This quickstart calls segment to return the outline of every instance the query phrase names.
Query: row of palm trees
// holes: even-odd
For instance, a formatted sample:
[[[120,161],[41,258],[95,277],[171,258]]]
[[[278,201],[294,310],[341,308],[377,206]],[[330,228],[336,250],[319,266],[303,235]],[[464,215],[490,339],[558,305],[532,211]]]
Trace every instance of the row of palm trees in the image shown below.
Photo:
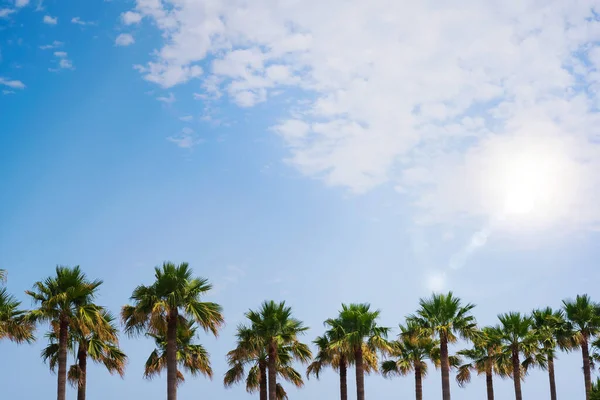
[[[416,400],[422,400],[422,385],[430,364],[441,370],[442,400],[450,400],[450,372],[455,371],[459,386],[467,385],[473,374],[486,376],[487,400],[494,400],[494,376],[513,379],[516,400],[522,400],[521,383],[530,368],[538,367],[548,371],[551,400],[557,400],[554,366],[557,351],[581,350],[586,400],[600,400],[600,387],[592,386],[591,371],[594,361],[600,360],[600,306],[585,295],[564,302],[561,310],[539,309],[526,316],[520,313],[501,314],[497,326],[479,328],[472,313],[474,305],[466,304],[449,292],[420,300],[417,312],[408,316],[396,339],[389,341],[390,328],[379,325],[380,312],[365,304],[343,304],[337,317],[325,320],[325,332],[313,342],[318,350],[314,357],[308,345],[299,339],[308,329],[284,302],[266,301],[259,310],[246,312],[247,323],[237,327],[236,346],[226,355],[229,368],[223,379],[226,387],[245,381],[246,390],[251,393],[258,392],[260,400],[280,400],[289,398],[281,380],[303,387],[303,375],[293,367],[296,362],[307,365],[306,376],[318,378],[326,367],[338,371],[341,400],[348,399],[347,373],[351,367],[355,373],[357,400],[365,400],[364,376],[372,372],[380,372],[386,377],[414,374]],[[33,300],[36,307],[29,311],[21,310],[19,302],[2,287],[0,291],[0,339],[8,339],[18,343],[33,342],[36,325],[44,323],[50,327],[46,335],[48,343],[41,356],[57,374],[57,400],[65,400],[67,380],[77,388],[77,400],[85,400],[88,359],[105,366],[110,373],[123,376],[128,358],[120,348],[116,318],[109,311],[94,302],[102,281],[88,279],[78,266],[73,268],[58,266],[54,275],[36,283],[27,293]],[[121,309],[121,321],[128,336],[147,335],[155,341],[156,347],[145,363],[145,377],[151,378],[167,370],[167,400],[176,400],[178,384],[184,381],[184,373],[213,377],[209,355],[203,345],[193,343],[199,328],[216,336],[224,323],[221,306],[201,299],[212,288],[207,280],[194,277],[187,263],[177,265],[167,262],[155,269],[155,281],[150,285],[141,285],[134,289],[129,304]],[[459,339],[470,347],[450,355]],[[69,353],[74,354],[75,364],[67,366]],[[6,273],[0,269],[0,279],[5,281]]]

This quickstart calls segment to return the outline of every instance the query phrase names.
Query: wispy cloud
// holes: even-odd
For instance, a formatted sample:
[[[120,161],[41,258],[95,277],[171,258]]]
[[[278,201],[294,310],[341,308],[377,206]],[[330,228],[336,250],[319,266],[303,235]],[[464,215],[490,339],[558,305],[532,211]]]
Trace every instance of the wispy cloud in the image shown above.
[[[52,72],[57,72],[63,69],[73,70],[74,68],[72,61],[68,57],[68,53],[64,51],[55,51],[54,54],[57,63],[59,68],[50,68],[49,71]]]
[[[141,22],[142,18],[143,18],[141,14],[137,13],[137,12],[128,11],[126,12],[121,14],[121,19],[124,24],[127,25],[137,24]]]
[[[46,24],[52,25],[56,25],[58,23],[58,19],[57,17],[53,17],[49,15],[45,15],[43,18],[43,22]]]
[[[203,140],[198,137],[194,130],[188,127],[184,127],[179,135],[171,136],[166,139],[171,142],[176,144],[180,148],[190,149],[203,142]]]
[[[7,78],[1,77],[0,78],[0,85],[10,87],[8,88],[17,89],[23,89],[26,87],[24,83],[18,80],[12,80]]]
[[[131,45],[135,43],[135,41],[134,37],[130,34],[125,33],[123,34],[118,35],[115,41],[115,45],[120,46],[127,46]]]
[[[16,12],[16,10],[15,9],[5,8],[0,8],[0,18],[5,18]]]
[[[180,120],[185,122],[189,122],[193,121],[193,116],[189,115],[187,116],[183,116],[179,118]]]
[[[90,25],[95,25],[95,22],[91,21],[85,21],[83,20],[79,17],[75,17],[71,19],[71,23],[83,26]]]
[[[15,0],[15,6],[18,8],[27,6],[30,2],[30,0]]]
[[[175,102],[176,100],[176,98],[174,94],[173,93],[169,93],[168,96],[165,96],[157,97],[157,100],[164,103],[169,104],[171,104]]]
[[[53,43],[52,44],[44,45],[40,46],[39,48],[43,50],[54,49],[60,47],[61,47],[65,44],[63,42],[57,41],[53,41]]]
[[[3,95],[6,95],[15,94],[15,91],[11,90],[2,90]]]
[[[55,53],[54,51],[54,56],[61,58],[63,58],[67,57],[68,53],[63,51],[56,51]]]

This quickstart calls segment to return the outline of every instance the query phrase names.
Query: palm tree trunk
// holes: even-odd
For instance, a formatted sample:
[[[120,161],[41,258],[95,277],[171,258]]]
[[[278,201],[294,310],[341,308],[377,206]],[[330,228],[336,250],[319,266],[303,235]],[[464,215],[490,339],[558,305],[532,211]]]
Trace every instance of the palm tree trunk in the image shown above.
[[[581,350],[582,348],[583,367],[585,386],[586,400],[589,400],[591,391],[591,371],[589,353],[588,338],[584,335],[582,339]]]
[[[168,317],[167,324],[167,347],[166,351],[167,365],[167,400],[176,400],[177,396],[177,316],[177,310],[171,310]]]
[[[268,400],[277,400],[277,388],[276,377],[277,373],[276,368],[276,364],[277,350],[274,341],[270,341],[268,348],[268,388],[269,396]]]
[[[422,370],[420,365],[415,365],[415,386],[416,400],[421,400],[423,399],[422,376]]]
[[[486,363],[486,380],[487,396],[487,400],[494,400],[493,378],[493,371],[491,363],[492,362],[488,360]]]
[[[521,383],[520,365],[519,354],[519,350],[513,345],[512,354],[512,358],[513,376],[515,395],[516,400],[522,400]]]
[[[356,382],[357,392],[357,400],[365,400],[364,375],[364,364],[362,346],[356,346],[355,355]]]
[[[549,354],[548,359],[548,366],[549,382],[550,386],[551,400],[557,400],[556,384],[555,379],[554,358],[552,354]]]
[[[347,360],[345,354],[340,357],[339,373],[340,377],[340,390],[341,400],[347,400],[348,396],[347,391]]]
[[[83,341],[79,343],[78,355],[77,356],[78,360],[79,372],[80,373],[78,385],[77,396],[77,400],[86,400],[87,368],[87,344]]]
[[[259,395],[260,400],[268,400],[267,383],[267,368],[266,361],[259,361],[260,378],[259,387],[260,393],[260,397]]]
[[[449,365],[448,343],[446,335],[440,335],[440,352],[441,366],[442,388],[442,394],[443,400],[451,400],[450,388]]]
[[[67,357],[68,335],[68,331],[69,325],[67,320],[61,317],[59,328],[59,342],[58,359],[57,396],[57,400],[66,400]]]

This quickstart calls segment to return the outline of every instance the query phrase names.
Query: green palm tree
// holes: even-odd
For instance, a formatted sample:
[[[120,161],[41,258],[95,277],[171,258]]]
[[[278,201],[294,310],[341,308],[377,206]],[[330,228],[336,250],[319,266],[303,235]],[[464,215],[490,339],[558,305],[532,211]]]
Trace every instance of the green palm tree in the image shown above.
[[[556,348],[567,351],[573,347],[572,338],[572,332],[569,332],[565,319],[564,314],[562,310],[553,310],[549,307],[532,311],[533,324],[532,328],[539,341],[539,348],[545,362],[540,366],[548,370],[551,400],[557,400],[554,360],[556,359]]]
[[[442,383],[442,390],[443,400],[451,400],[449,371],[451,366],[448,348],[448,343],[455,343],[459,337],[466,339],[473,337],[477,331],[475,318],[470,314],[475,305],[469,304],[463,305],[461,300],[450,292],[447,294],[433,294],[431,298],[427,299],[420,299],[420,308],[416,314],[408,317],[408,322],[417,324],[422,327],[435,339],[439,339],[440,353],[440,360]]]
[[[77,390],[77,400],[85,400],[87,384],[87,359],[90,358],[93,362],[103,365],[112,374],[116,373],[123,377],[127,357],[118,346],[118,329],[115,324],[115,317],[107,311],[102,308],[102,323],[94,325],[89,332],[80,328],[75,320],[71,324],[68,349],[74,353],[76,361],[69,369],[67,375],[68,380]],[[50,342],[42,352],[42,358],[49,364],[51,371],[55,371],[58,359],[58,337],[56,333],[51,331],[46,336]],[[77,351],[74,350],[77,345]]]
[[[21,304],[15,297],[9,294],[5,288],[0,288],[0,340],[7,339],[19,343],[27,342],[30,343],[35,340],[34,333],[35,325],[26,319],[26,312],[19,309]]]
[[[188,321],[177,325],[176,356],[178,368],[176,371],[177,380],[178,384],[186,381],[181,370],[184,370],[194,376],[201,374],[212,379],[213,372],[210,363],[209,354],[202,345],[192,343],[197,333],[197,328],[194,321]],[[160,374],[163,370],[167,369],[168,357],[167,353],[168,343],[166,334],[147,334],[155,340],[156,348],[150,355],[146,362],[145,367],[144,378],[151,379]]]
[[[400,325],[400,333],[397,340],[391,343],[391,348],[390,355],[395,359],[384,361],[381,366],[381,369],[384,377],[390,377],[395,375],[404,376],[414,372],[415,380],[415,390],[416,400],[423,400],[423,392],[422,381],[428,372],[428,367],[427,360],[430,360],[435,365],[439,365],[439,342],[426,333],[422,332],[422,328],[413,322],[409,322],[406,326]]]
[[[390,329],[386,327],[382,327],[378,325],[378,321],[380,314],[380,310],[371,310],[369,304],[364,303],[362,304],[342,304],[342,308],[337,319],[326,320],[326,324],[333,326],[337,325],[340,332],[339,339],[333,343],[333,348],[352,352],[356,375],[357,400],[365,400],[364,378],[366,370],[365,363],[365,345],[369,348],[371,354],[376,355],[377,351],[387,352],[391,349],[386,339]]]
[[[89,281],[78,265],[72,268],[61,266],[56,266],[56,275],[35,283],[32,290],[25,292],[31,297],[38,308],[30,311],[27,318],[30,323],[45,322],[50,323],[52,330],[58,337],[57,350],[57,365],[58,369],[57,400],[65,400],[67,375],[67,354],[70,331],[74,320],[78,320],[81,329],[89,332],[93,326],[102,324],[102,310],[92,303],[99,286],[103,283],[99,280]]]
[[[578,295],[575,300],[567,300],[563,301],[563,308],[567,321],[568,330],[574,332],[575,347],[580,348],[582,353],[584,379],[586,395],[586,400],[589,400],[592,385],[591,378],[591,369],[589,349],[590,341],[592,339],[600,333],[600,304],[593,302],[588,295]]]
[[[347,400],[347,372],[348,366],[353,365],[355,354],[349,346],[336,346],[336,343],[341,340],[343,341],[344,333],[341,321],[338,319],[325,321],[325,325],[330,327],[325,334],[316,338],[313,342],[317,347],[318,352],[313,361],[307,368],[307,377],[313,375],[318,379],[322,370],[327,367],[331,367],[339,373],[340,381],[340,392],[341,400]],[[367,344],[364,344],[363,348],[364,370],[367,375],[378,370],[377,360],[377,354],[371,350]]]
[[[248,328],[252,330],[255,336],[254,339],[255,345],[266,349],[267,365],[267,385],[268,399],[273,400],[277,399],[277,390],[278,358],[282,348],[291,348],[296,357],[303,362],[308,362],[312,357],[309,347],[298,340],[298,336],[305,333],[308,328],[304,326],[302,322],[292,317],[292,309],[283,302],[277,303],[273,301],[265,301],[257,312],[250,310],[246,315],[252,325]]]
[[[596,382],[594,383],[593,384],[591,388],[590,396],[589,400],[600,400],[600,378],[597,378]]]
[[[499,332],[495,328],[485,327],[472,338],[473,344],[472,348],[463,350],[458,352],[459,356],[464,357],[471,361],[460,366],[456,378],[458,385],[463,387],[470,382],[472,372],[486,376],[487,400],[494,400],[493,377],[494,374],[504,377],[509,376],[510,372],[510,367],[502,358],[502,345]]]
[[[510,361],[513,382],[516,400],[522,400],[521,382],[529,366],[535,363],[536,356],[540,360],[544,359],[539,357],[538,338],[533,330],[533,319],[530,317],[517,312],[512,312],[499,315],[500,326],[496,328],[503,346],[503,354],[504,362]],[[524,360],[520,359],[523,354]]]
[[[145,333],[158,337],[166,336],[166,347],[165,351],[167,375],[167,400],[176,400],[178,375],[177,364],[177,338],[179,326],[187,327],[193,320],[206,331],[217,336],[219,328],[224,324],[221,308],[218,304],[201,301],[201,297],[207,293],[212,287],[206,279],[194,278],[192,270],[186,262],[177,266],[169,262],[165,262],[162,266],[155,268],[155,281],[151,286],[140,285],[133,292],[131,298],[133,305],[127,305],[123,307],[121,314],[126,333],[133,336]]]
[[[246,389],[250,394],[258,391],[260,400],[268,400],[267,386],[268,380],[267,373],[268,357],[267,348],[262,340],[253,329],[243,326],[239,326],[237,334],[237,346],[227,354],[229,368],[224,377],[224,386],[229,387],[240,382],[246,377]],[[301,374],[292,367],[293,360],[299,360],[305,362],[310,351],[306,345],[283,346],[278,349],[277,366],[277,375],[299,388],[304,385]],[[280,400],[287,399],[287,393],[281,384],[277,382],[276,397]],[[246,367],[249,368],[246,376]]]

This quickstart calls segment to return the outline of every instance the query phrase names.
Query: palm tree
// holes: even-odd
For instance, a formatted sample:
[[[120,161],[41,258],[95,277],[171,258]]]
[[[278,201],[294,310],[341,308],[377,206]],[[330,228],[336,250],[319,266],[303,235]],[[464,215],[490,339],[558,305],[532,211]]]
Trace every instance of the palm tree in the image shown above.
[[[13,296],[8,293],[5,288],[0,288],[0,340],[7,339],[19,343],[26,342],[30,343],[35,340],[33,332],[35,327],[32,323],[25,318],[26,312],[19,309],[21,303]]]
[[[155,268],[155,281],[151,286],[140,285],[133,292],[131,298],[134,304],[124,306],[121,313],[126,333],[133,336],[145,333],[158,337],[164,336],[166,340],[167,400],[176,400],[178,375],[177,364],[177,335],[180,326],[187,327],[193,320],[206,331],[210,331],[213,335],[218,336],[218,329],[225,323],[218,304],[201,301],[201,297],[207,293],[212,287],[206,279],[194,278],[192,271],[187,263],[177,265],[166,261],[162,266]]]
[[[237,346],[227,354],[229,368],[224,377],[224,386],[229,387],[240,382],[246,377],[246,389],[250,394],[259,391],[259,400],[267,400],[268,396],[267,389],[268,378],[267,373],[268,358],[267,347],[256,331],[243,325],[238,327],[237,338]],[[305,385],[299,372],[294,369],[291,364],[294,359],[305,363],[310,356],[310,351],[307,346],[301,344],[294,346],[282,346],[278,348],[277,363],[277,375],[299,388]],[[277,382],[276,395],[278,400],[287,399],[287,393],[281,384]],[[245,367],[249,367],[247,375]]]
[[[357,400],[365,400],[364,378],[365,372],[365,354],[364,349],[366,344],[372,354],[376,354],[377,351],[388,352],[390,347],[386,339],[389,332],[389,328],[379,326],[377,323],[380,315],[380,310],[371,310],[369,304],[364,303],[362,304],[343,304],[338,319],[331,319],[326,321],[326,324],[333,326],[338,325],[341,331],[340,338],[333,343],[333,348],[352,352],[355,366],[357,394]]]
[[[318,352],[313,361],[308,367],[306,372],[307,376],[313,375],[318,379],[323,368],[327,367],[331,367],[339,373],[340,379],[340,392],[341,400],[347,400],[347,370],[348,366],[354,364],[354,351],[348,346],[335,346],[338,341],[343,341],[344,333],[341,319],[332,319],[324,322],[330,329],[326,331],[324,335],[316,338],[313,342],[318,347]],[[377,354],[371,350],[367,344],[363,344],[364,373],[369,374],[378,369],[377,361]]]
[[[511,368],[516,400],[522,400],[521,382],[523,378],[528,366],[534,363],[535,356],[539,356],[538,351],[538,339],[532,329],[533,323],[533,319],[518,312],[512,312],[499,315],[500,326],[496,328],[500,337],[501,342],[504,348],[503,354],[504,360],[510,360]],[[521,362],[521,354],[526,358]]]
[[[545,362],[542,366],[546,368],[549,376],[550,392],[551,400],[557,400],[554,361],[556,357],[556,348],[558,347],[563,350],[569,350],[572,346],[572,333],[568,332],[565,319],[564,314],[561,310],[555,311],[548,307],[535,310],[532,313],[533,324],[532,328],[539,341],[539,346]]]
[[[7,271],[4,269],[0,269],[0,280],[1,282],[5,282],[7,278]]]
[[[586,395],[586,400],[589,400],[592,385],[591,378],[591,370],[589,350],[589,341],[600,333],[600,304],[593,302],[588,295],[578,295],[575,300],[567,300],[563,301],[563,308],[568,323],[567,328],[574,333],[575,342],[575,346],[580,348],[582,353],[584,379]]]
[[[433,339],[428,335],[423,333],[420,327],[413,322],[409,322],[406,326],[400,325],[400,333],[397,340],[391,343],[391,348],[390,355],[396,359],[384,361],[381,366],[381,369],[384,377],[389,377],[394,375],[405,376],[413,372],[415,377],[415,390],[416,400],[422,400],[423,396],[422,379],[428,374],[428,369],[427,360],[433,361],[434,365],[439,365],[439,342]]]
[[[177,325],[176,357],[179,367],[176,371],[177,383],[183,383],[185,379],[179,368],[183,369],[193,376],[200,374],[212,378],[213,372],[210,363],[209,355],[205,348],[199,344],[193,344],[193,340],[196,336],[197,328],[194,321],[188,321]],[[155,340],[156,348],[150,355],[146,362],[145,367],[144,378],[151,379],[160,374],[163,370],[167,368],[168,357],[167,353],[168,345],[168,341],[166,335],[162,334],[148,334]]]
[[[76,363],[69,368],[67,376],[68,380],[77,390],[77,400],[85,400],[87,384],[87,361],[88,357],[96,363],[103,365],[112,374],[116,373],[123,377],[127,357],[118,346],[118,328],[114,325],[115,317],[103,308],[99,307],[102,311],[102,322],[95,325],[88,331],[81,328],[76,319],[72,321],[68,347],[71,352],[77,347],[75,354]],[[42,352],[42,358],[49,363],[51,371],[55,371],[58,358],[58,342],[56,333],[51,331],[46,335],[49,340],[49,344]]]
[[[284,302],[277,303],[273,301],[265,301],[258,311],[250,311],[246,313],[246,317],[250,320],[251,324],[250,328],[255,334],[255,342],[257,346],[261,346],[266,349],[267,363],[268,400],[273,400],[277,399],[277,360],[282,347],[286,346],[294,348],[301,361],[308,362],[312,357],[309,347],[298,340],[298,336],[304,333],[308,328],[304,326],[302,322],[292,317],[292,309],[286,306]]]
[[[594,383],[593,384],[591,389],[590,396],[589,400],[600,400],[600,378],[597,378],[596,382]]]
[[[460,387],[464,387],[471,379],[471,372],[475,372],[479,375],[485,374],[486,378],[487,400],[494,400],[493,375],[496,374],[504,377],[510,375],[510,368],[505,364],[501,358],[501,343],[499,331],[493,328],[485,327],[472,338],[473,344],[472,348],[464,350],[458,352],[458,355],[466,358],[471,361],[460,366],[456,379]]]
[[[102,323],[102,311],[92,303],[98,288],[103,282],[99,280],[89,281],[78,265],[72,268],[61,266],[56,266],[56,275],[35,283],[32,291],[25,291],[39,307],[30,312],[27,317],[28,321],[32,323],[39,322],[49,322],[53,330],[58,337],[57,350],[57,359],[58,371],[57,400],[65,400],[67,373],[67,353],[71,324],[77,318],[82,330],[89,332],[91,327]]]
[[[408,317],[408,321],[416,324],[424,328],[435,339],[439,339],[443,400],[451,400],[449,375],[450,369],[450,358],[448,350],[448,344],[456,342],[459,337],[468,339],[474,336],[477,331],[475,318],[471,315],[471,311],[474,307],[473,304],[462,305],[462,301],[450,292],[447,294],[433,294],[431,298],[427,299],[420,299],[420,308],[416,314]]]

